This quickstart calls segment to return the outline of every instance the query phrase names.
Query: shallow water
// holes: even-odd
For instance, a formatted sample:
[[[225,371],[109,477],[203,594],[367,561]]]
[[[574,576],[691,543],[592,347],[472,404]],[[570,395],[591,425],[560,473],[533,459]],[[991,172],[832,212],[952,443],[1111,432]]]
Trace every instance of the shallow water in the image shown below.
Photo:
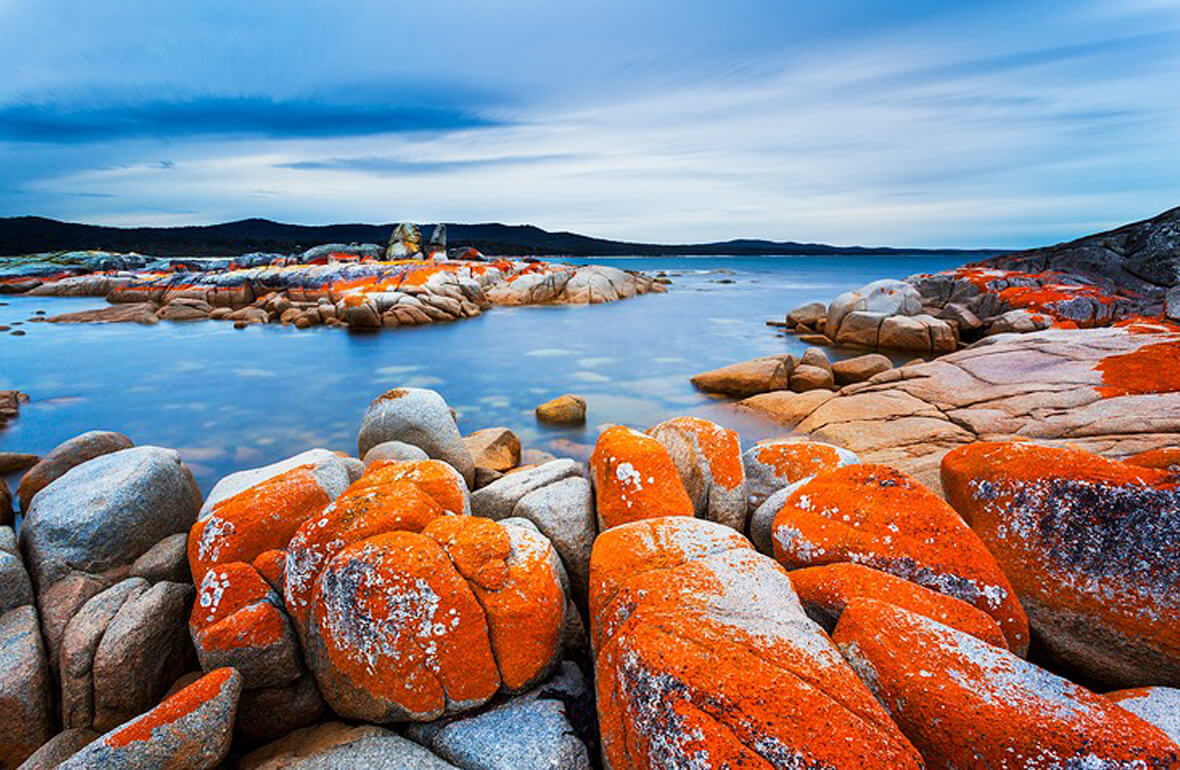
[[[589,451],[601,423],[624,423],[644,428],[672,416],[695,413],[738,429],[747,443],[782,431],[759,419],[741,414],[694,390],[687,380],[694,373],[751,357],[804,350],[805,345],[764,323],[807,301],[824,300],[872,280],[946,269],[962,262],[956,257],[713,257],[573,260],[669,274],[671,291],[606,305],[494,308],[479,317],[453,323],[367,333],[261,325],[238,331],[226,322],[162,323],[155,326],[26,323],[39,309],[51,315],[105,305],[102,299],[0,297],[0,323],[27,331],[25,336],[0,335],[0,388],[21,390],[31,395],[19,418],[0,434],[0,450],[43,453],[86,429],[123,431],[136,443],[179,448],[205,492],[225,473],[278,460],[314,446],[355,452],[356,430],[370,400],[397,385],[438,389],[455,409],[463,432],[502,424],[517,432],[525,445],[575,456]],[[570,391],[589,401],[585,428],[557,429],[537,424],[532,413],[537,404]]]

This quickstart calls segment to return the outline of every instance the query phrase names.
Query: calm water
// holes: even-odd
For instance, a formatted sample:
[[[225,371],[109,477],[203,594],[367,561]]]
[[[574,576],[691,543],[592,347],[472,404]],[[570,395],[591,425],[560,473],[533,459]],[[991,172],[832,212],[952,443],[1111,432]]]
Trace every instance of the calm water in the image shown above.
[[[224,322],[162,323],[155,326],[22,323],[27,336],[0,335],[0,388],[22,390],[32,397],[17,420],[0,433],[0,450],[42,453],[84,430],[107,429],[125,433],[137,443],[179,448],[205,491],[225,473],[278,460],[313,446],[355,452],[355,432],[370,400],[395,385],[438,389],[457,411],[463,432],[500,424],[515,429],[526,446],[575,455],[592,445],[599,424],[613,422],[645,427],[677,414],[696,414],[739,429],[747,443],[779,432],[759,419],[739,415],[693,389],[687,379],[696,372],[760,355],[803,351],[804,345],[764,323],[805,302],[822,300],[875,279],[944,269],[960,263],[955,257],[784,257],[721,258],[583,259],[651,272],[666,271],[674,282],[668,293],[590,307],[494,308],[477,319],[358,335],[327,327],[304,330],[268,325],[239,330]],[[26,321],[39,309],[52,315],[104,305],[102,299],[0,297],[0,325]],[[554,429],[536,424],[532,410],[538,403],[570,391],[589,401],[586,428]]]

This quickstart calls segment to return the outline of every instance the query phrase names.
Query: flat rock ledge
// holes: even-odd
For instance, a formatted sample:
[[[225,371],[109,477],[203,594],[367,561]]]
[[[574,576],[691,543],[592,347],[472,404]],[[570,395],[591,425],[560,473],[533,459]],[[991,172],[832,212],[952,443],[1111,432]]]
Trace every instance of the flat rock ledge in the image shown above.
[[[1141,333],[1129,328],[1099,328],[1086,330],[1052,329],[1031,333],[998,335],[932,361],[895,368],[822,398],[793,394],[784,397],[799,409],[792,412],[759,396],[739,402],[739,408],[752,409],[770,417],[787,413],[794,432],[853,450],[866,462],[887,464],[914,474],[933,489],[940,489],[938,465],[948,450],[979,440],[1029,440],[1052,445],[1071,445],[1101,455],[1120,457],[1180,443],[1180,333]]]

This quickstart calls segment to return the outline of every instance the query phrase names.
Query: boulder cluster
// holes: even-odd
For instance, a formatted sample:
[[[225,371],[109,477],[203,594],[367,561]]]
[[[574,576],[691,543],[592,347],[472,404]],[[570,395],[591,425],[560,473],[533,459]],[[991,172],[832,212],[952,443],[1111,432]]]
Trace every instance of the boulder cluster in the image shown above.
[[[517,436],[500,427],[463,436],[446,401],[435,391],[400,387],[374,399],[361,421],[356,458],[319,448],[223,478],[203,497],[177,453],[104,432],[86,433],[55,449],[26,472],[18,492],[20,530],[0,529],[0,766],[35,768],[591,768],[768,767],[787,768],[1180,767],[1176,710],[1180,695],[1180,451],[1152,452],[1126,462],[1032,443],[979,442],[951,451],[940,466],[945,500],[913,477],[830,444],[785,437],[744,447],[737,432],[697,417],[678,417],[643,430],[604,426],[585,465],[563,457],[528,465]]]
[[[982,266],[968,266],[938,273],[914,275],[904,280],[882,279],[836,297],[828,306],[816,301],[790,311],[782,326],[803,336],[808,343],[903,351],[926,355],[951,353],[964,344],[995,334],[1032,332],[1050,328],[1090,328],[1108,326],[1123,321],[1146,321],[1168,325],[1157,302],[1151,305],[1141,295],[1125,295],[1055,272],[1025,272]]]
[[[368,250],[336,245],[312,249],[296,258],[208,260],[128,262],[134,269],[107,269],[125,262],[105,259],[77,259],[65,269],[59,264],[17,260],[0,271],[0,293],[21,293],[37,296],[95,296],[107,298],[110,307],[35,319],[50,322],[135,322],[149,325],[160,321],[227,320],[242,328],[252,324],[277,323],[302,328],[321,325],[368,329],[390,326],[413,326],[473,317],[494,305],[565,304],[601,303],[665,290],[663,283],[639,273],[598,265],[577,266],[531,260],[488,259],[469,249],[448,260],[442,251],[432,260],[401,258],[382,262]]]

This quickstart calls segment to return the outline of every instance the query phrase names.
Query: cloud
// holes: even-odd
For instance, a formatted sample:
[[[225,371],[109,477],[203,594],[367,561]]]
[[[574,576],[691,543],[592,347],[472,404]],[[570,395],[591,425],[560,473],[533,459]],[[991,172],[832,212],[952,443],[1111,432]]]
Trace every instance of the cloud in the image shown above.
[[[368,102],[345,104],[309,100],[278,100],[261,96],[243,97],[197,97],[181,100],[155,100],[139,103],[110,103],[98,105],[23,102],[0,107],[0,141],[27,143],[80,143],[148,137],[175,138],[210,136],[317,137],[460,130],[502,124],[467,110],[425,105],[394,105]]]
[[[563,154],[524,155],[441,160],[414,160],[402,158],[371,156],[367,157],[332,158],[321,160],[305,160],[274,164],[275,168],[298,170],[321,170],[354,171],[383,176],[399,176],[458,172],[475,169],[541,164],[582,159],[581,155],[567,153]]]

